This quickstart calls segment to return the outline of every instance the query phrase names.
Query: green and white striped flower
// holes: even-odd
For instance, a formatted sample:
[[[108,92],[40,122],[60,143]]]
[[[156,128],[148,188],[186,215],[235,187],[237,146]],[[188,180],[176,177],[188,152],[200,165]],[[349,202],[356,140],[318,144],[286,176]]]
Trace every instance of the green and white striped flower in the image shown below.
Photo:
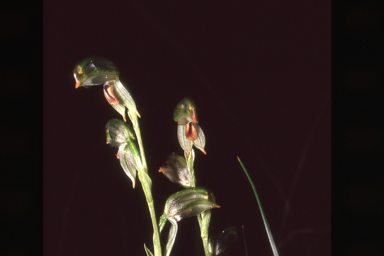
[[[131,180],[133,184],[133,189],[135,186],[135,182],[138,170],[143,169],[136,139],[132,130],[128,124],[118,119],[112,119],[107,122],[105,130],[106,130],[106,136],[107,144],[110,144],[111,147],[118,147],[117,157],[120,161],[120,164],[124,171]]]
[[[86,88],[103,84],[103,91],[106,99],[111,105],[123,118],[126,122],[126,117],[125,108],[127,108],[129,112],[133,113],[139,117],[141,117],[136,108],[136,105],[127,88],[119,79],[119,71],[114,63],[106,58],[93,56],[80,61],[76,64],[73,72],[76,83],[75,88],[84,87]]]
[[[187,154],[188,156],[192,149],[193,145],[200,150],[205,154],[206,154],[204,149],[205,145],[205,137],[202,129],[198,124],[196,106],[193,100],[187,97],[179,102],[176,107],[173,113],[173,118],[178,124],[178,129],[177,134],[180,145]]]

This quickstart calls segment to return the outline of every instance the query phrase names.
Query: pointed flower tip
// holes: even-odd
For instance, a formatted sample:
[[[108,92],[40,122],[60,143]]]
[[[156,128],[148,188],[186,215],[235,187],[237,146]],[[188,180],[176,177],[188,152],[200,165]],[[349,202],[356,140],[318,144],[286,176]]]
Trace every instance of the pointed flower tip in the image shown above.
[[[137,112],[139,111],[136,111],[136,115],[140,118],[141,118],[141,115]]]
[[[215,208],[220,208],[222,206],[215,204],[212,206]]]
[[[163,172],[163,171],[162,167],[160,167],[158,172]]]
[[[237,158],[239,162],[240,160],[240,159],[238,155]]]
[[[202,148],[197,148],[203,153],[204,153],[205,156],[207,154],[205,150]]]

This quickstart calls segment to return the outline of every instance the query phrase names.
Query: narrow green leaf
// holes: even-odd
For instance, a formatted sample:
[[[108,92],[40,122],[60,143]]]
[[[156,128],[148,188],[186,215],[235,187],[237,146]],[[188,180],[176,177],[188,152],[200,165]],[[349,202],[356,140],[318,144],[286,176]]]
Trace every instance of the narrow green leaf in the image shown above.
[[[274,241],[272,233],[269,226],[261,204],[260,200],[256,191],[255,185],[253,184],[252,180],[247,171],[245,167],[241,161],[239,157],[237,157],[238,161],[239,161],[241,166],[245,173],[252,187],[258,204],[261,214],[264,224],[267,234],[272,250],[274,255],[277,256],[279,255],[277,250],[276,245]]]

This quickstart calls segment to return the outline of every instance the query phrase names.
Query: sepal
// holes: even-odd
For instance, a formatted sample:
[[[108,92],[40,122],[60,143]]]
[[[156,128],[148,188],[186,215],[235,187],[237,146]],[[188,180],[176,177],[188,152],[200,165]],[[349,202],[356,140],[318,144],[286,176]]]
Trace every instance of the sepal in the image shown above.
[[[76,88],[81,87],[86,87],[99,85],[112,80],[119,80],[119,71],[116,66],[113,62],[103,57],[92,56],[92,57],[87,58],[77,62],[73,71],[74,77],[76,81]]]
[[[117,157],[119,158],[121,166],[122,167],[124,171],[131,180],[133,185],[133,188],[135,188],[135,182],[137,173],[142,167],[140,156],[140,155],[137,148],[137,144],[133,141],[131,140],[124,144],[119,147],[119,152],[118,150]]]
[[[115,81],[114,86],[114,92],[116,97],[119,101],[120,102],[116,105],[121,105],[119,108],[122,106],[126,107],[128,110],[129,111],[140,117],[140,115],[137,110],[136,107],[136,105],[133,99],[125,85],[118,80],[119,81]],[[125,121],[125,112],[124,115],[122,115]],[[113,107],[117,110],[113,105],[111,106]],[[119,111],[118,112],[121,114]]]
[[[206,139],[205,141],[205,136],[202,129],[201,128],[198,124],[194,124],[196,129],[197,135],[197,137],[194,141],[193,139],[193,143],[195,146],[197,148],[205,154],[206,154],[205,150],[204,150]]]
[[[189,117],[190,121],[197,122],[197,116],[196,105],[194,101],[190,98],[186,97],[180,101],[177,105],[173,113],[173,119],[180,124],[186,124],[186,121]]]

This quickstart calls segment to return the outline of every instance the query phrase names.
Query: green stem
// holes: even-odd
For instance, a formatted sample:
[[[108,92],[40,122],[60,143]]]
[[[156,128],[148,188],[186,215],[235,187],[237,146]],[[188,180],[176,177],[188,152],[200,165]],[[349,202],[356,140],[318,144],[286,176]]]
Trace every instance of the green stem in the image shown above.
[[[198,215],[197,216],[201,232],[201,236],[204,248],[205,256],[209,256],[212,254],[210,254],[208,238],[208,229],[210,221],[211,215],[211,210],[207,210],[202,213]]]
[[[258,204],[261,214],[264,224],[267,234],[269,240],[274,256],[278,256],[279,255],[273,238],[272,233],[269,226],[263,210],[262,207],[260,200],[256,191],[255,185],[253,184],[252,180],[247,171],[245,167],[241,161],[239,157],[237,157],[238,161],[239,161],[241,166],[245,173],[252,187]]]
[[[208,229],[209,225],[210,217],[204,220],[204,215],[205,211],[197,216],[198,221],[201,233],[201,236],[204,248],[205,256],[210,256],[208,240]],[[191,149],[191,151],[188,156],[184,151],[185,160],[186,158],[187,165],[191,180],[190,183],[191,183],[191,187],[195,187],[196,186],[196,182],[193,165],[195,154],[193,149]]]
[[[143,168],[147,173],[148,171],[145,155],[142,141],[141,134],[138,121],[138,118],[136,114],[130,111],[128,111],[128,115],[133,125],[134,130],[135,132],[139,147]]]
[[[153,227],[153,236],[154,256],[161,256],[161,250],[160,237],[156,217],[155,211],[152,194],[151,190],[152,182],[148,174],[148,170],[144,152],[144,148],[143,145],[139,126],[138,119],[135,113],[131,113],[131,111],[128,111],[128,114],[133,126],[135,132],[139,147],[141,158],[142,164],[142,168],[139,169],[138,174],[145,196],[148,206]]]
[[[149,176],[143,171],[139,171],[139,179],[142,185],[143,190],[145,195],[149,210],[152,223],[153,227],[153,235],[154,255],[157,256],[161,256],[161,248],[160,239],[156,217],[153,200],[151,190],[151,184],[152,183],[148,182]]]
[[[194,173],[193,162],[194,162],[195,154],[193,149],[191,149],[191,151],[188,156],[184,150],[184,154],[187,164],[188,171],[190,175],[190,181],[191,187],[195,187],[196,185],[196,181]]]

